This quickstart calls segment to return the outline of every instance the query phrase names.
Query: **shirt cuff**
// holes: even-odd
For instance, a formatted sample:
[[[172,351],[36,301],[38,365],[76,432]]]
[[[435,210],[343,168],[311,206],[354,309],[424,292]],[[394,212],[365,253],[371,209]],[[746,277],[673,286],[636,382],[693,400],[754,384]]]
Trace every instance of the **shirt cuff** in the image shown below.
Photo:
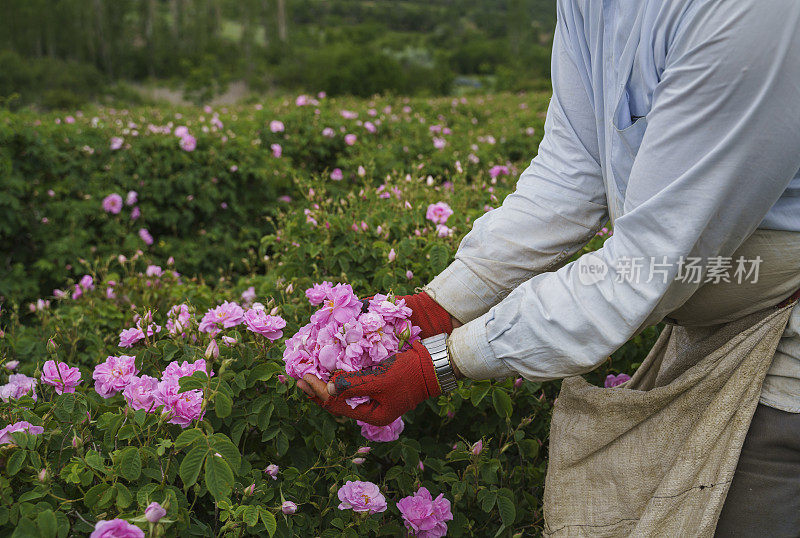
[[[448,338],[448,351],[451,359],[457,368],[465,377],[476,380],[503,378],[517,374],[509,368],[503,360],[496,357],[487,339],[486,322],[486,314],[454,330]]]
[[[497,303],[497,294],[493,291],[460,260],[456,259],[427,285],[422,288],[433,300],[441,306],[452,316],[462,323],[467,323],[486,313],[493,306]]]

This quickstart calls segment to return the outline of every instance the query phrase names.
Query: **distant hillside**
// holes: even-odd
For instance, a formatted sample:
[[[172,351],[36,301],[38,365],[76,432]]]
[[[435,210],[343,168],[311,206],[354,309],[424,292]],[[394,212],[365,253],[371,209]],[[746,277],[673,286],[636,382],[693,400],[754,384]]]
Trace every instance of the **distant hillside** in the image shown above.
[[[0,98],[17,93],[22,102],[37,102],[52,106],[69,105],[70,101],[91,98],[116,80],[137,81],[155,80],[174,85],[196,101],[203,101],[224,90],[229,81],[242,80],[253,90],[325,91],[331,94],[367,95],[378,92],[406,94],[445,94],[474,86],[486,90],[513,90],[546,86],[549,75],[549,50],[555,18],[555,0],[91,0],[53,3],[49,0],[6,0],[0,24]]]

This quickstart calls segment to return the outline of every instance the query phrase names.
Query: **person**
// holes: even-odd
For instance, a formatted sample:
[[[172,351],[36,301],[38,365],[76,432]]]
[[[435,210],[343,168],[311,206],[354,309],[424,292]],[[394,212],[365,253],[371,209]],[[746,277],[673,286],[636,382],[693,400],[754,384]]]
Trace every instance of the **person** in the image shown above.
[[[381,425],[454,386],[451,377],[481,380],[520,375],[533,382],[560,379],[591,371],[638,332],[657,323],[718,327],[779,303],[800,288],[800,36],[800,3],[789,0],[558,0],[552,59],[552,96],[538,153],[501,206],[479,218],[460,244],[454,261],[419,293],[404,297],[425,339],[446,334],[433,344],[424,339],[370,372],[336,373],[328,385],[309,375],[297,385],[330,412]],[[800,307],[795,306],[776,347],[769,352],[770,367],[763,380],[745,441],[731,444],[735,477],[713,518],[717,536],[800,536]],[[599,250],[568,262],[609,219],[614,233]],[[685,278],[692,260],[703,260],[701,278]],[[741,277],[760,261],[760,281],[745,283]],[[350,409],[344,398],[369,395],[372,402]],[[747,261],[740,253],[751,254],[753,262],[746,270],[736,265]]]

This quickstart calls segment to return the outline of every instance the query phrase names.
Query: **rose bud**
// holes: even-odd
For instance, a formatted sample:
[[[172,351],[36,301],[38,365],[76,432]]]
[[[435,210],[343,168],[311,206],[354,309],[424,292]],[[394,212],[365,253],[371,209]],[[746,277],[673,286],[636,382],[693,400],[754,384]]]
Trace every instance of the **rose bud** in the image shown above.
[[[277,476],[279,471],[279,466],[275,464],[272,464],[268,465],[264,472],[270,476],[273,480],[277,480]]]
[[[152,502],[145,510],[145,518],[151,523],[158,523],[160,519],[166,515],[166,510],[157,502]]]
[[[360,465],[364,463],[365,462],[365,458],[357,457],[352,460],[352,463],[356,465]]]
[[[205,352],[205,358],[210,359],[214,358],[215,359],[219,357],[219,348],[215,340],[216,339],[212,339],[209,344]]]
[[[367,446],[362,446],[364,447],[360,447],[357,451],[358,454],[366,454],[370,453],[371,449],[371,447]]]
[[[251,485],[246,487],[244,490],[244,494],[248,496],[250,496],[254,494],[255,489],[255,485],[253,482]]]
[[[514,387],[517,388],[518,388],[523,384],[523,380],[524,381],[522,377],[518,377],[515,381],[514,383]]]
[[[482,440],[478,441],[472,445],[471,449],[471,453],[476,456],[480,454],[482,452],[483,448],[483,444]]]
[[[38,480],[43,483],[47,481],[48,475],[47,469],[43,468],[38,474]]]
[[[297,510],[297,506],[294,502],[290,501],[284,501],[281,506],[281,511],[285,514],[289,515],[294,514]]]

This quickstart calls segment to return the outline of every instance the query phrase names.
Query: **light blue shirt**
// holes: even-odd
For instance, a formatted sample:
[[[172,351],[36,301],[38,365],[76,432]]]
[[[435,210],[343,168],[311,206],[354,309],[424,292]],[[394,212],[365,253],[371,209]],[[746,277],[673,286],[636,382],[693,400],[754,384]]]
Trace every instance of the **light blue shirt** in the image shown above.
[[[426,288],[442,306],[467,325],[454,331],[450,341],[455,361],[468,377],[477,379],[521,374],[531,380],[553,379],[590,371],[646,325],[653,325],[685,303],[701,284],[675,281],[680,258],[730,256],[756,228],[800,231],[800,1],[779,0],[560,0],[552,56],[553,92],[538,153],[502,206],[478,219],[457,252],[455,261]],[[610,268],[610,275],[620,274],[619,259],[643,259],[642,273],[647,274],[651,260],[666,257],[675,264],[665,281],[607,278],[588,286],[580,278],[578,261],[564,265],[610,218],[615,233],[595,255],[594,261]]]

